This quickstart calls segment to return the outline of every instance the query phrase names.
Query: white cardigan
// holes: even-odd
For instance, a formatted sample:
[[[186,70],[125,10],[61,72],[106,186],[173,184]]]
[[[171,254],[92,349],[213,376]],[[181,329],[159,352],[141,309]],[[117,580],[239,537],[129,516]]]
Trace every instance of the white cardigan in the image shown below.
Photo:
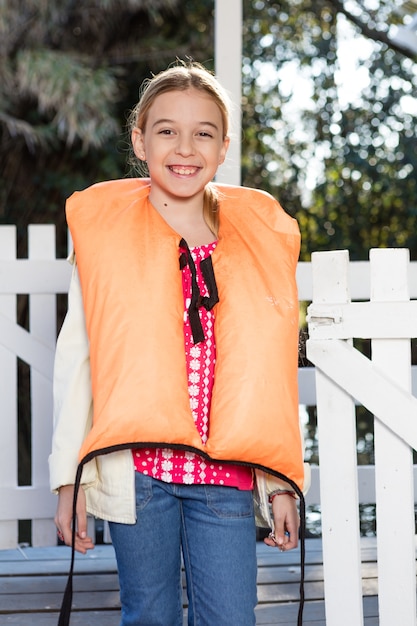
[[[91,427],[93,407],[91,384],[89,353],[89,343],[87,335],[80,282],[73,254],[69,259],[73,264],[73,269],[68,299],[68,311],[58,338],[55,358],[53,392],[54,396],[54,430],[51,453],[49,460],[51,491],[56,492],[63,485],[74,484],[78,461],[78,454],[83,440]],[[134,523],[136,519],[133,457],[130,449],[104,455],[100,455],[85,465],[83,470],[82,483],[87,499],[87,509],[89,513],[102,519],[124,523]]]

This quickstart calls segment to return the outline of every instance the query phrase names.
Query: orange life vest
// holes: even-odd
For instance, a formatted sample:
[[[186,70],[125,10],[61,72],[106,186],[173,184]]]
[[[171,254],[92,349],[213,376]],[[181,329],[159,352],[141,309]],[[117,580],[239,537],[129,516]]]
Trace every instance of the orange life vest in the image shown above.
[[[303,486],[303,462],[299,426],[297,378],[298,354],[298,303],[295,274],[300,242],[298,225],[270,195],[256,190],[217,184],[220,194],[218,244],[211,258],[220,301],[215,306],[216,365],[207,444],[202,444],[194,423],[189,402],[183,334],[183,300],[179,256],[180,235],[173,231],[149,202],[150,181],[146,179],[126,179],[101,183],[72,195],[67,204],[67,218],[74,244],[82,289],[90,350],[94,411],[93,426],[81,447],[80,463],[96,455],[138,445],[183,447],[218,460],[249,464],[286,477],[302,490]]]

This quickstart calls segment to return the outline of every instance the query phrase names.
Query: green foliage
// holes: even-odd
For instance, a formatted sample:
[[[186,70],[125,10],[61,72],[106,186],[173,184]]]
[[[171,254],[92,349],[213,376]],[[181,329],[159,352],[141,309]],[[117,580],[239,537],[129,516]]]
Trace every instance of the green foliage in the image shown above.
[[[137,100],[139,87],[144,78],[165,68],[177,58],[192,57],[213,67],[213,1],[183,3],[178,0],[88,0],[82,3],[64,0],[57,3],[46,0],[17,0],[0,4],[0,223],[12,223],[18,226],[20,251],[24,254],[26,228],[29,223],[51,222],[57,225],[60,254],[65,254],[65,236],[64,201],[73,191],[103,179],[122,177],[127,174],[126,158],[129,144],[125,128],[128,112]]]
[[[37,50],[24,50],[16,54],[16,85],[20,98],[37,104],[38,119],[48,120],[54,137],[71,145],[78,139],[85,150],[91,147],[100,147],[108,138],[113,137],[120,131],[119,126],[113,116],[112,104],[117,98],[117,80],[111,71],[105,68],[92,68],[87,58],[84,62],[61,51],[43,49]]]
[[[312,250],[348,248],[352,259],[366,259],[370,247],[409,247],[413,258],[417,258],[416,221],[416,179],[417,153],[415,149],[416,115],[403,109],[417,89],[416,62],[387,45],[388,22],[395,20],[392,3],[381,0],[368,9],[365,5],[355,5],[350,16],[339,1],[305,0],[274,2],[245,0],[243,116],[244,134],[243,183],[263,186],[279,197],[286,209],[298,218],[303,238],[301,259],[308,260]],[[346,33],[350,33],[353,58],[357,57],[356,68],[359,77],[368,76],[368,82],[358,93],[346,94],[340,72],[340,49]],[[342,13],[352,17],[356,27],[349,26]],[[360,28],[368,37],[365,53]]]
[[[303,237],[302,259],[307,261],[312,250],[348,248],[353,259],[366,259],[370,246],[409,246],[413,258],[417,258],[415,115],[409,105],[417,90],[416,62],[389,45],[388,24],[399,20],[391,0],[349,4],[350,14],[340,0],[244,0],[242,112],[243,116],[242,183],[269,190],[299,221]],[[17,223],[22,234],[29,222],[51,221],[64,229],[63,208],[65,198],[73,191],[99,180],[127,175],[128,138],[124,136],[126,117],[137,99],[140,82],[179,58],[193,57],[213,70],[213,22],[214,0],[152,0],[88,0],[84,2],[37,0],[0,2],[0,222]],[[361,88],[347,94],[341,78],[341,49],[348,32],[359,78],[368,77]]]

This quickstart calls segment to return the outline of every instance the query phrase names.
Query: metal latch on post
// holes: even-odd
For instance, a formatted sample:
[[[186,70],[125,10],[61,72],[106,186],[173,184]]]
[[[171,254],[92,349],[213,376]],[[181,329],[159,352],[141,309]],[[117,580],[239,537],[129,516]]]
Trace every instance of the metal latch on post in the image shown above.
[[[311,304],[308,308],[308,312],[306,318],[307,322],[317,325],[325,325],[338,324],[342,323],[343,319],[343,313],[341,308],[327,305],[323,305]]]

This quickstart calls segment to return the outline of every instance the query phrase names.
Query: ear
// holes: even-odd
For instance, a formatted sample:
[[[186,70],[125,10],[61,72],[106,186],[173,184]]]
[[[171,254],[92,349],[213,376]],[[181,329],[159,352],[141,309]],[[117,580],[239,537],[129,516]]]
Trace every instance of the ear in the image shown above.
[[[143,134],[142,130],[136,127],[132,131],[131,136],[131,140],[134,152],[137,158],[141,160],[146,160],[144,145],[144,141]]]
[[[219,165],[221,165],[225,160],[226,156],[230,143],[230,137],[226,136],[223,141],[223,143],[222,147],[220,151],[219,160]]]

